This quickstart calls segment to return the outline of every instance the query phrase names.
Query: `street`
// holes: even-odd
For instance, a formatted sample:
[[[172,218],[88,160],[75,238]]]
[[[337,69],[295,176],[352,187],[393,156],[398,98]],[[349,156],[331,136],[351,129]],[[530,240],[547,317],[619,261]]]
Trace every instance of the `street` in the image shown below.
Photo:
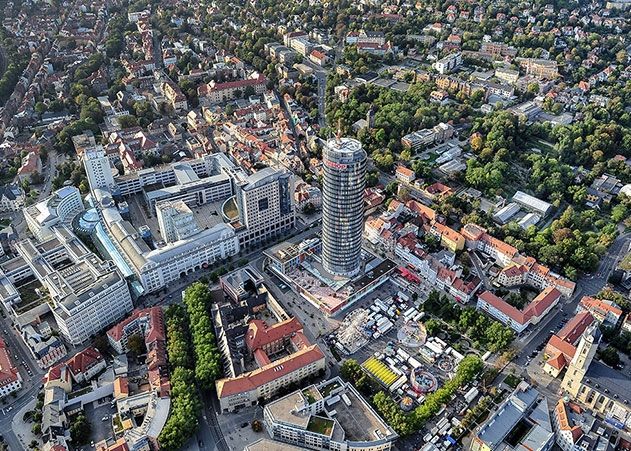
[[[318,100],[318,109],[319,125],[321,128],[326,126],[326,107],[325,105],[327,73],[326,69],[323,68],[307,59],[305,59],[305,63],[314,70],[313,74],[317,80],[318,86],[318,90],[317,94]]]

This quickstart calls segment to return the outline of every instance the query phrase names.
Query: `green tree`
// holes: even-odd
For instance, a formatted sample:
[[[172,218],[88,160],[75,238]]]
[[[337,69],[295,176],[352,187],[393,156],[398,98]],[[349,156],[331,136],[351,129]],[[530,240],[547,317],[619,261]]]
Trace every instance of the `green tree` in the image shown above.
[[[598,352],[601,360],[608,365],[614,367],[620,364],[620,357],[616,349],[612,346],[608,346],[603,350]]]
[[[183,298],[189,317],[190,323],[190,327],[195,355],[195,376],[197,381],[204,387],[209,388],[213,386],[215,379],[221,375],[222,368],[221,361],[221,357],[216,345],[209,313],[211,298],[210,292],[208,286],[197,282],[186,288]]]
[[[134,334],[128,338],[127,346],[129,350],[134,356],[138,356],[143,354],[146,352],[146,348],[145,344],[144,339],[140,334]]]
[[[72,441],[75,445],[84,445],[89,443],[92,430],[92,427],[84,413],[80,413],[71,421],[70,428],[70,433]]]

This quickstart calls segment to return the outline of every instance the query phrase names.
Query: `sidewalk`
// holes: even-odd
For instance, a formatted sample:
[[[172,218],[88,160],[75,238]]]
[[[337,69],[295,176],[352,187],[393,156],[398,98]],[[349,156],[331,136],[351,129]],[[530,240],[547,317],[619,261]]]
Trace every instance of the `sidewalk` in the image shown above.
[[[29,444],[34,440],[38,442],[38,447],[42,446],[41,440],[31,432],[31,430],[33,423],[24,422],[23,419],[24,413],[30,410],[34,410],[37,400],[33,399],[19,410],[14,416],[11,424],[12,430],[22,445],[24,449],[28,449]]]

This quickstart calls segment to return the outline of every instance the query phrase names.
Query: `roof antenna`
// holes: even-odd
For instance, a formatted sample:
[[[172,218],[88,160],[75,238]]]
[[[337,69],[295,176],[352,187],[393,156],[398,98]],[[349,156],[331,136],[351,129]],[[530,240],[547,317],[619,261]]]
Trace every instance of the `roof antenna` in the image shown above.
[[[341,134],[342,136],[341,129],[341,118],[338,118],[338,129],[336,135],[336,140],[339,145],[341,142]]]

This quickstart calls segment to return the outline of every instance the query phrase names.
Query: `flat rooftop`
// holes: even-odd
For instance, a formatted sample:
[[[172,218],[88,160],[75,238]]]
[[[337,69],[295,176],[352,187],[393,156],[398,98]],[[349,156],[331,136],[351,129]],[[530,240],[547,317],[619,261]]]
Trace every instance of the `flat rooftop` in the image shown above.
[[[367,264],[366,272],[357,280],[353,281],[352,285],[355,291],[359,291],[363,289],[370,284],[375,280],[388,273],[395,269],[397,265],[392,261],[388,259],[385,259],[370,269]]]
[[[298,451],[305,450],[305,448],[299,447],[292,445],[267,439],[260,439],[244,447],[246,451],[268,451],[272,450],[277,451]]]
[[[506,437],[510,434],[520,421],[528,415],[528,411],[538,398],[539,392],[530,386],[524,390],[520,389],[521,383],[516,390],[482,426],[477,435],[481,440],[493,449],[503,442]]]
[[[349,398],[351,405],[347,406],[342,400],[338,401],[333,407],[337,412],[336,417],[345,432],[346,441],[373,441],[391,435],[393,431],[375,413],[363,399],[359,399],[351,390],[346,390],[345,393]],[[381,437],[377,436],[375,431],[378,431]]]
[[[339,377],[325,382],[317,387],[311,386],[292,393],[276,401],[269,403],[266,407],[276,422],[283,423],[302,429],[328,436],[336,441],[367,442],[397,437],[395,433],[378,415],[363,398],[348,385],[341,384]],[[337,401],[315,415],[311,415],[305,407],[323,398],[323,392],[325,400],[329,402],[337,397]],[[334,418],[327,418],[326,410],[330,411],[335,410],[337,413]],[[341,397],[342,393],[348,397],[349,405],[347,405]]]
[[[297,391],[266,405],[266,407],[272,414],[275,420],[279,422],[295,426],[302,429],[307,429],[311,415],[307,412],[309,411],[304,412],[300,410],[308,401],[301,391]]]
[[[164,240],[159,229],[157,218],[152,214],[148,214],[144,207],[144,200],[142,194],[136,194],[128,198],[129,210],[132,224],[137,228],[143,225],[147,225],[151,231],[153,237],[156,242]],[[191,208],[196,222],[200,230],[210,229],[218,224],[224,223],[222,213],[222,206],[225,200],[222,200]]]
[[[264,252],[271,256],[273,256],[281,262],[284,263],[299,255],[309,248],[309,245],[313,243],[313,240],[320,240],[315,234],[297,243],[286,241],[273,246]]]

